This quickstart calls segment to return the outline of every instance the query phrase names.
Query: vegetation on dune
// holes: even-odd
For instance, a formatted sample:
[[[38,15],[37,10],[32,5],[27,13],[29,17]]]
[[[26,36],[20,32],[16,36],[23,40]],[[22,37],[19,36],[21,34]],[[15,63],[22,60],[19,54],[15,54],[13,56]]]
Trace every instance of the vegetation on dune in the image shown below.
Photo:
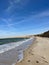
[[[41,34],[35,35],[36,36],[47,37],[49,38],[49,30]]]

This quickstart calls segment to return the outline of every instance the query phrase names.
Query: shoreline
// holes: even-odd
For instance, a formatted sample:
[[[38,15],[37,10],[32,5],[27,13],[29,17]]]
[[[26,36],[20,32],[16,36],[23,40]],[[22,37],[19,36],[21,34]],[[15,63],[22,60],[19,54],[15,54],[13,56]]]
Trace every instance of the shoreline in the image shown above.
[[[3,63],[0,65],[5,65],[3,64],[8,65],[12,65],[14,63],[18,62],[20,59],[20,62],[23,58],[23,51],[24,51],[31,45],[34,40],[33,39],[35,38],[30,38],[30,39],[23,41],[20,43],[18,44],[20,45],[15,44],[14,46],[14,48],[12,44],[10,45],[10,48],[11,46],[12,45],[12,47],[12,48],[11,48],[10,49],[8,45],[7,49],[8,47],[9,49],[10,50],[6,49],[6,51],[2,53],[0,53],[0,63]],[[4,50],[3,48],[2,51]],[[4,47],[5,47],[5,46],[4,45]]]
[[[24,52],[24,58],[21,62],[16,64],[17,65],[49,65],[49,38],[37,37],[36,36],[36,41],[33,43],[35,44],[33,44],[25,51]]]

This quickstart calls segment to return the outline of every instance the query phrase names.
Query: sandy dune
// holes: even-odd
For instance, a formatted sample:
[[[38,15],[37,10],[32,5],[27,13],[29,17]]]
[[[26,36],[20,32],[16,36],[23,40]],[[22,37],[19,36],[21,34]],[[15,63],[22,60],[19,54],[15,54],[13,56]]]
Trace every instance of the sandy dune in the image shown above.
[[[29,48],[25,51],[24,52],[24,58],[21,62],[16,64],[17,65],[49,65],[49,39],[48,38],[44,38],[36,37],[36,42],[35,40],[34,44],[31,45],[30,48]]]

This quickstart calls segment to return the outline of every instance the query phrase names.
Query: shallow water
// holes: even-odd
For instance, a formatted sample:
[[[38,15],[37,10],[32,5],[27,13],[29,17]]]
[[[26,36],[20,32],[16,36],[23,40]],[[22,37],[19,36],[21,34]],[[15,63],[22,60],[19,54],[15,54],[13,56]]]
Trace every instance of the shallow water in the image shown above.
[[[5,65],[3,64],[7,65],[11,65],[17,63],[15,62],[20,62],[23,58],[23,51],[29,47],[30,45],[31,43],[32,45],[33,39],[34,38],[23,41],[20,41],[16,43],[17,42],[8,44],[0,45],[0,61],[1,65]]]

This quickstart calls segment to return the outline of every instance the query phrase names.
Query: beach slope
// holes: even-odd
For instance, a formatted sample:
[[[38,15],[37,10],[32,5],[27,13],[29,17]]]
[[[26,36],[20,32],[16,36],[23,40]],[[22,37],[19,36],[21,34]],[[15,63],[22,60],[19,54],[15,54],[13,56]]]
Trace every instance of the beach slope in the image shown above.
[[[49,38],[36,37],[36,39],[34,43],[35,44],[33,44],[25,51],[24,52],[24,59],[20,62],[15,65],[49,65]]]

